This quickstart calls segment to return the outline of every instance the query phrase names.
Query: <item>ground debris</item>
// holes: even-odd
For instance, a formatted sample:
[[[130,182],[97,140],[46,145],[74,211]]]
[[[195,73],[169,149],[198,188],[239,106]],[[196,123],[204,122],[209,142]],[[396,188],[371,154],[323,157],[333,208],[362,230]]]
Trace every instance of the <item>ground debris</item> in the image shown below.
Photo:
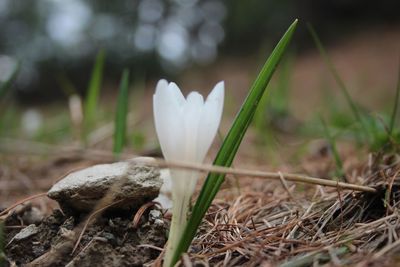
[[[39,230],[37,226],[33,224],[31,224],[24,228],[11,239],[10,243],[12,243],[14,241],[20,241],[27,238],[31,237],[33,235],[37,234]]]
[[[315,266],[324,264],[328,266],[393,266],[398,260],[396,255],[400,247],[400,157],[396,155],[371,155],[368,161],[352,163],[346,170],[346,174],[352,183],[369,186],[377,189],[376,193],[355,192],[336,188],[301,185],[287,181],[287,186],[283,187],[279,182],[244,177],[240,179],[240,190],[234,190],[226,183],[214,201],[202,223],[189,251],[182,262],[185,266]],[[52,266],[141,266],[146,263],[149,267],[159,255],[166,241],[168,221],[164,219],[165,214],[152,204],[145,208],[135,224],[133,219],[135,214],[106,213],[97,216],[84,232],[76,251],[71,255],[71,243],[68,238],[87,217],[62,212],[58,210],[35,225],[39,229],[37,233],[25,239],[11,242],[6,248],[7,258],[10,264],[15,262],[16,266],[53,263]],[[24,221],[25,208],[23,212],[10,213],[5,223],[6,237],[6,244],[29,223]]]
[[[396,258],[396,251],[400,251],[400,162],[397,157],[374,157],[372,163],[357,168],[357,176],[363,178],[363,184],[377,189],[377,193],[357,192],[342,190],[316,188],[313,198],[282,192],[276,185],[260,186],[259,190],[246,191],[233,199],[221,199],[215,201],[202,225],[189,253],[190,261],[194,262],[206,260],[208,265],[223,266],[314,266],[328,263],[328,266],[364,264],[390,266]]]
[[[148,212],[143,217],[143,222],[137,230],[131,227],[132,216],[126,216],[118,217],[114,213],[112,217],[104,215],[98,217],[94,223],[90,224],[84,233],[78,248],[76,252],[72,254],[73,249],[77,239],[77,233],[76,228],[83,218],[67,216],[56,209],[53,214],[44,219],[43,222],[35,226],[36,233],[21,239],[15,239],[15,229],[7,233],[7,240],[13,240],[6,249],[6,254],[9,262],[15,262],[17,266],[122,266],[140,266],[157,258],[160,252],[150,247],[162,248],[166,241],[166,233],[168,224],[157,224],[153,223],[148,220]],[[27,231],[25,227],[21,231]]]

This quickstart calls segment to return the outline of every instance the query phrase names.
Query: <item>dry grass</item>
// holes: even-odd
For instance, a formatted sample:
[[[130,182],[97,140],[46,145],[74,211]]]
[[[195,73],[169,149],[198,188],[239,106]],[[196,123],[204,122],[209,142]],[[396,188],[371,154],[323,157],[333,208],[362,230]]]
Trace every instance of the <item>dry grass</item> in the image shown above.
[[[400,248],[400,240],[398,236],[400,229],[400,186],[400,160],[398,155],[376,157],[360,169],[358,176],[363,178],[364,184],[376,188],[378,193],[340,191],[334,190],[325,191],[317,186],[313,198],[293,197],[300,194],[284,190],[276,184],[263,189],[259,193],[252,190],[243,190],[241,195],[232,199],[220,199],[215,201],[204,221],[189,254],[190,261],[186,260],[182,263],[189,266],[189,262],[201,262],[205,265],[220,266],[236,266],[240,265],[253,266],[310,266],[315,264],[330,263],[327,265],[390,265],[394,263],[396,253]]]

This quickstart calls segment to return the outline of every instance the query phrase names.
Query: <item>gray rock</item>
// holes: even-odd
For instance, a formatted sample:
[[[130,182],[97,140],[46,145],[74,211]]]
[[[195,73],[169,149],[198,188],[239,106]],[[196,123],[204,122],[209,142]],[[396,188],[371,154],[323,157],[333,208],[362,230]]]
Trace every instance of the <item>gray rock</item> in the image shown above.
[[[38,224],[43,220],[44,216],[43,212],[39,209],[35,207],[31,207],[31,209],[26,211],[22,216],[22,220],[27,224]]]
[[[96,165],[70,174],[55,184],[48,192],[48,196],[58,202],[63,210],[71,209],[75,211],[85,212],[90,211],[106,196],[107,198],[106,205],[118,201],[122,202],[109,208],[110,209],[118,209],[129,210],[139,207],[145,203],[152,200],[158,196],[162,183],[160,177],[160,173],[158,168],[137,163],[127,161],[110,164]]]
[[[39,232],[39,228],[34,224],[31,224],[21,230],[20,232],[16,234],[10,242],[10,243],[13,241],[20,241],[32,236],[33,235],[37,234]]]
[[[160,227],[164,225],[164,221],[161,219],[157,219],[154,221],[154,225],[156,225]]]
[[[161,212],[161,211],[153,209],[153,211],[152,209],[149,213],[149,221],[152,222],[153,222],[158,219],[162,219],[163,217],[162,213]]]

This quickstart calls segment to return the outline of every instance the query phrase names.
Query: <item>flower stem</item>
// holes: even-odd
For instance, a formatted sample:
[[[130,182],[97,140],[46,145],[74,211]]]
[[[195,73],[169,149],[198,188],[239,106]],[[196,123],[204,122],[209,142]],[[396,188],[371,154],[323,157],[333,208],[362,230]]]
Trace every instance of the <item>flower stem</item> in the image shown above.
[[[187,194],[173,194],[173,201],[172,214],[171,225],[169,234],[167,247],[163,265],[165,267],[171,266],[172,262],[173,253],[176,248],[181,237],[182,231],[186,226],[187,220],[187,216],[189,204],[190,196],[187,196]]]

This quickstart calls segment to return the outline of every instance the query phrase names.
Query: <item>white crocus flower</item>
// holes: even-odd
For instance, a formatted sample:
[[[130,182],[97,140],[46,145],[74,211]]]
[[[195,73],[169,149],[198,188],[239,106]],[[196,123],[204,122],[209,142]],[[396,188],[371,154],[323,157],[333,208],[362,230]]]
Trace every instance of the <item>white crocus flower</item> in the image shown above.
[[[153,96],[153,106],[155,125],[162,152],[166,160],[183,161],[194,163],[202,163],[210,147],[217,132],[221,118],[223,108],[224,94],[224,83],[220,82],[216,85],[204,102],[203,96],[196,92],[192,92],[185,98],[176,84],[162,79],[158,82],[155,93]],[[191,196],[195,188],[199,173],[195,171],[171,169],[172,187],[172,196],[173,202],[171,226],[166,254],[164,262],[164,266],[170,266],[172,254],[177,245],[187,221],[187,214]]]

